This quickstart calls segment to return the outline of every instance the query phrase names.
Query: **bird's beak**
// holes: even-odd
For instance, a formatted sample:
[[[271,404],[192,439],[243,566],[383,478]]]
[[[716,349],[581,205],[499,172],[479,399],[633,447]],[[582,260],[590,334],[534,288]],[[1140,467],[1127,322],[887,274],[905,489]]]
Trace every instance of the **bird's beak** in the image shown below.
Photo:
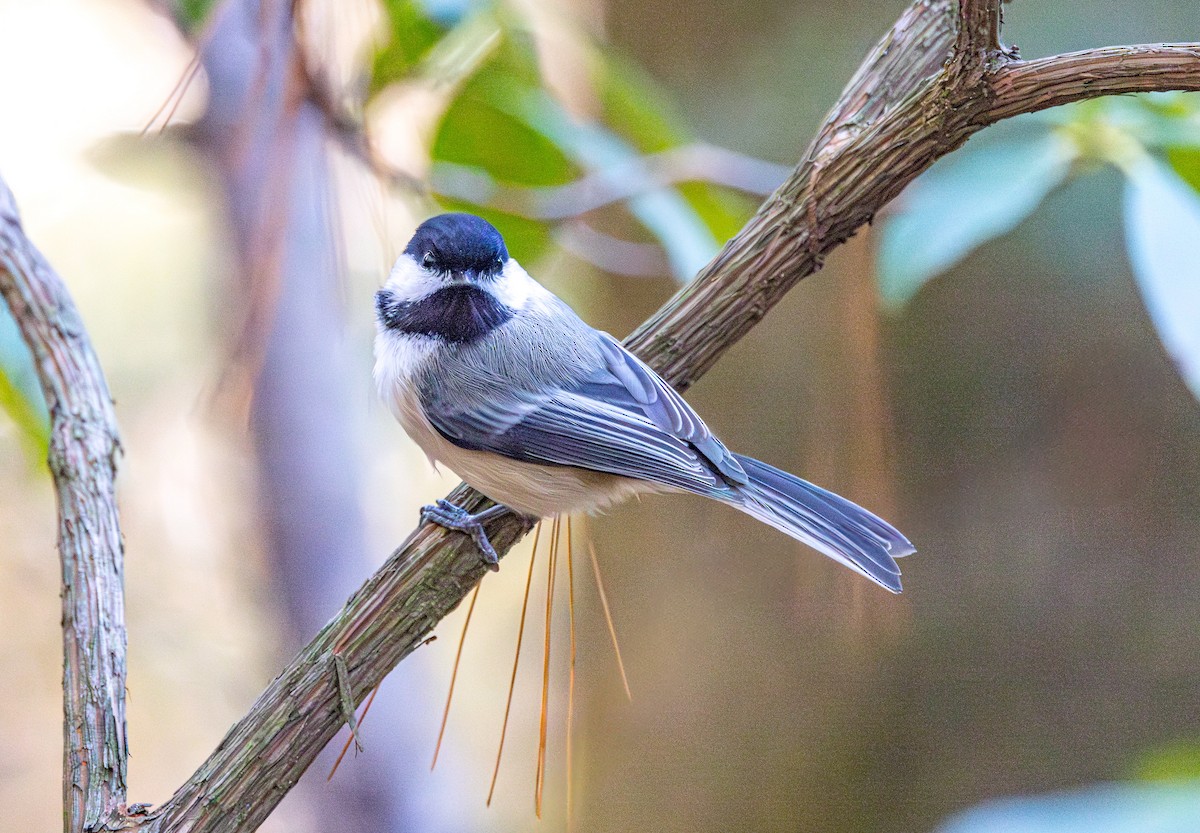
[[[475,270],[455,270],[450,273],[450,278],[448,282],[452,285],[470,285],[478,282],[478,276]]]

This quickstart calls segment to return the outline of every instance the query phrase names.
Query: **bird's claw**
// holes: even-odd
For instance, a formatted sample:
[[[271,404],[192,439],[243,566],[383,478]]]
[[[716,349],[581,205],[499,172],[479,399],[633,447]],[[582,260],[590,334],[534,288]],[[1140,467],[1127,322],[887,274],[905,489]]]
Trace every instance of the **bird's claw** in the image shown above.
[[[422,519],[435,523],[447,529],[460,532],[470,536],[482,554],[484,562],[490,570],[499,571],[499,557],[487,536],[482,520],[493,517],[498,514],[495,510],[504,507],[494,506],[477,514],[471,514],[464,509],[444,499],[438,499],[436,503],[422,507],[421,512]]]

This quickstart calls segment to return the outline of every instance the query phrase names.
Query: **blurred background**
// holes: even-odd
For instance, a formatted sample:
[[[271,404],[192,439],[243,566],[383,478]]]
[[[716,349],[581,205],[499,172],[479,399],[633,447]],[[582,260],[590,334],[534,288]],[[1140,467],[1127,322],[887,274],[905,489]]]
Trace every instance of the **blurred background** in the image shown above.
[[[929,172],[884,218],[842,247],[693,388],[688,398],[730,446],[800,474],[884,514],[917,544],[896,598],[753,520],[701,499],[653,497],[589,523],[604,576],[633,698],[626,698],[585,552],[575,551],[578,658],[571,772],[574,829],[881,831],[1142,830],[1153,813],[1200,819],[1200,584],[1200,405],[1185,294],[1197,277],[1187,183],[1200,183],[1198,104],[1186,95],[1083,107],[988,130]],[[193,772],[278,669],[413,528],[418,509],[457,482],[433,471],[375,399],[371,384],[372,295],[419,220],[445,207],[477,210],[499,223],[519,260],[594,325],[624,337],[703,264],[795,163],[847,79],[906,4],[589,0],[268,2],[181,0],[0,0],[0,171],[16,195],[28,233],[70,285],[109,376],[126,449],[118,482],[128,557],[130,801],[160,803]],[[263,830],[528,830],[533,824],[546,574],[539,568],[495,800],[487,807],[530,552],[527,543],[482,582],[437,769],[429,771],[464,609],[388,678],[362,729],[364,748],[326,782],[335,748],[315,766]],[[37,401],[7,320],[1,322],[0,352],[9,416],[0,415],[0,804],[15,829],[52,829],[60,820],[61,664],[55,518]],[[1025,0],[1007,7],[1004,36],[1030,58],[1094,45],[1196,39],[1200,10],[1191,0],[1150,0],[1131,16],[1125,3]],[[552,640],[545,826],[566,827],[567,614],[561,565]],[[1009,195],[996,190],[1022,170],[1037,172]],[[1163,282],[1163,257],[1193,269]]]

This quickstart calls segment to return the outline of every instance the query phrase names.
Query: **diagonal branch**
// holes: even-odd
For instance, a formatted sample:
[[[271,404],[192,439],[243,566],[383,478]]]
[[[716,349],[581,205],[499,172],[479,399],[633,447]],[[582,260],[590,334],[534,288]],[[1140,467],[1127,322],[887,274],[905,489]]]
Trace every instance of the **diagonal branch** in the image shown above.
[[[725,348],[746,333],[796,282],[819,269],[826,254],[849,237],[926,168],[987,125],[1012,116],[1102,95],[1160,90],[1200,90],[1200,43],[1108,47],[1026,62],[1003,60],[998,67],[975,78],[947,65],[937,74],[894,91],[887,105],[875,104],[876,118],[861,120],[835,106],[841,124],[827,123],[796,170],[707,267],[626,341],[677,387],[686,388],[722,354]],[[877,49],[894,47],[888,36]],[[927,13],[937,14],[937,4],[931,4]]]
[[[64,712],[64,823],[67,833],[93,829],[121,808],[126,797],[125,651],[122,543],[113,488],[119,444],[112,403],[100,365],[63,282],[24,234],[14,198],[5,183],[0,179],[0,294],[11,310],[32,353],[52,421],[48,464],[54,480],[59,513],[58,545],[63,574]]]
[[[952,66],[957,30],[950,0],[921,0],[908,9],[858,72],[795,171],[708,267],[626,341],[677,388],[688,387],[799,281],[819,268],[826,253],[846,239],[928,166],[997,119],[1072,100],[1131,89],[1196,89],[1200,82],[1192,46],[1105,50],[1064,58],[1080,72],[1071,79],[1060,77],[1052,58],[1023,64],[998,53],[988,65],[968,74]],[[333,667],[335,653],[343,659],[350,673],[350,699],[357,704],[465,595],[485,572],[476,550],[464,537],[422,525],[281,674],[187,784],[152,815],[148,828],[158,831],[250,830],[260,823],[343,721]],[[488,534],[501,554],[528,530],[527,521],[510,515],[488,524]],[[475,512],[487,501],[462,486],[449,497]],[[1149,80],[1122,63],[1136,54],[1143,70],[1158,67]],[[240,808],[236,819],[228,818],[229,807]]]
[[[847,84],[810,145],[808,157],[823,155],[838,147],[846,139],[860,133],[908,93],[941,70],[953,55],[956,31],[951,0],[934,0],[929,3],[915,2],[904,11],[888,33],[876,44]]]

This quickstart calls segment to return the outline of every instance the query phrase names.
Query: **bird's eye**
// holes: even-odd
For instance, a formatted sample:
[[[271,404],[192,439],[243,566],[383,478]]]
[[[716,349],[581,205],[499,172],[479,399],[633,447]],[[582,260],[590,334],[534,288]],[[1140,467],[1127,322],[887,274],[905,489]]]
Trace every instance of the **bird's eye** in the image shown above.
[[[436,263],[436,258],[432,252],[427,252],[423,254],[422,265],[427,268],[433,268]]]

